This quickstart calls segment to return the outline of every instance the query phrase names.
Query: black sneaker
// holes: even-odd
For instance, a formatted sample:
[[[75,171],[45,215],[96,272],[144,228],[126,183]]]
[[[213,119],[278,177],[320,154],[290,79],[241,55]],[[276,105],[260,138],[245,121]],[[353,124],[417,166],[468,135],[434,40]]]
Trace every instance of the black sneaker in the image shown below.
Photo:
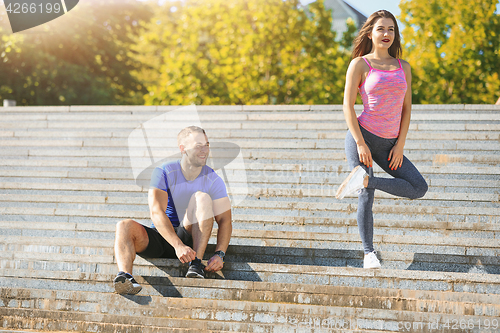
[[[202,264],[200,259],[194,259],[190,264],[189,268],[187,272],[186,277],[193,278],[199,278],[204,279],[205,277],[205,273],[204,268],[206,267]]]
[[[113,281],[115,292],[119,294],[132,294],[132,295],[136,294],[140,292],[142,288],[135,280],[132,275],[120,271]]]

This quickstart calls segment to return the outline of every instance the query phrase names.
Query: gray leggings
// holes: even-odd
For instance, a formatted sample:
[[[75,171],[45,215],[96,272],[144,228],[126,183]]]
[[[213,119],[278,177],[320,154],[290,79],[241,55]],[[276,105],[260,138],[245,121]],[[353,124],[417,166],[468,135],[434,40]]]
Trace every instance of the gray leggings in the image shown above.
[[[390,151],[398,139],[386,139],[376,136],[360,126],[361,132],[365,141],[371,152],[373,161],[394,178],[387,178],[373,177],[373,172],[360,162],[356,143],[349,130],[345,140],[345,150],[349,166],[351,170],[358,165],[361,165],[370,176],[368,186],[360,192],[358,199],[357,222],[365,254],[369,253],[374,251],[373,244],[373,214],[372,210],[375,189],[381,190],[392,195],[414,199],[423,197],[427,191],[428,187],[425,180],[413,164],[405,157],[400,168],[392,171],[389,167],[390,162],[388,159]]]

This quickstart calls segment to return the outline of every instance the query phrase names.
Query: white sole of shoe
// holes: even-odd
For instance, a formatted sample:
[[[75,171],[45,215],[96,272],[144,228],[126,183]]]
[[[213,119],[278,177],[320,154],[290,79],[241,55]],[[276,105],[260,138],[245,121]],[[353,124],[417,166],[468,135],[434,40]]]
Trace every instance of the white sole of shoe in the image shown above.
[[[342,183],[339,187],[335,196],[338,199],[343,199],[347,193],[345,193],[345,191],[349,182],[352,178],[358,171],[361,166],[359,165],[355,167],[348,176]]]
[[[118,294],[130,294],[134,295],[138,293],[142,290],[142,287],[134,287],[133,284],[130,280],[126,279],[125,280],[124,282],[119,281],[114,283],[115,292]]]
[[[126,280],[123,282],[120,281],[114,282],[114,288],[116,293],[119,294],[128,294],[129,290],[132,288],[132,284],[131,281],[127,280]]]
[[[189,278],[195,278],[204,279],[205,277],[197,273],[192,272],[187,274],[186,273],[186,277]]]

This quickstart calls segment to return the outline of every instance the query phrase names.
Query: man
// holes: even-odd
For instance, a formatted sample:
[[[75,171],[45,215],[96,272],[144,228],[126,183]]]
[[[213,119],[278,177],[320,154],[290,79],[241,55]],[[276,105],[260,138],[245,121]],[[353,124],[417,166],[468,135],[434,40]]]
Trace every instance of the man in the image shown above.
[[[150,228],[130,219],[121,221],[116,225],[115,254],[119,272],[114,281],[115,291],[120,294],[137,294],[142,288],[132,276],[132,268],[136,253],[148,257],[177,258],[183,263],[190,263],[186,277],[205,278],[205,271],[214,272],[223,268],[223,260],[232,234],[231,208],[225,185],[222,179],[206,164],[209,153],[209,142],[204,130],[194,125],[181,130],[177,138],[178,145],[182,155],[181,160],[164,164],[153,171],[148,197],[151,219],[153,223]],[[206,268],[201,262],[213,228],[214,216],[218,226],[217,243],[214,255],[209,259]]]

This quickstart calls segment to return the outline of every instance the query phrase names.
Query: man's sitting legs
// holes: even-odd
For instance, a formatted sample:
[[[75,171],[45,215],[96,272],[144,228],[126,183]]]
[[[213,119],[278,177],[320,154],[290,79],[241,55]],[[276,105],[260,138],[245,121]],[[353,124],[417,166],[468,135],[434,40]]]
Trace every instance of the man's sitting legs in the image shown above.
[[[176,258],[175,249],[154,229],[149,228],[131,219],[127,219],[117,223],[115,242],[115,256],[118,266],[119,272],[114,282],[116,292],[122,294],[136,294],[143,288],[132,278],[133,263],[137,254],[143,255],[147,257],[156,258],[160,257],[167,258]],[[212,207],[213,203],[209,195],[198,190],[191,198],[184,218],[180,226],[176,228],[176,233],[183,243],[191,247],[195,250],[197,258],[191,262],[186,276],[191,277],[204,278],[205,274],[204,267],[201,262],[212,231],[214,220]]]
[[[130,219],[119,221],[116,226],[115,243],[115,256],[119,271],[118,275],[114,280],[115,291],[120,294],[137,294],[142,288],[135,280],[132,275],[133,262],[137,253],[143,252],[147,247],[149,243],[148,235],[143,226],[139,223]]]
[[[196,253],[196,259],[191,262],[186,277],[203,278],[205,277],[204,267],[201,263],[204,254],[213,228],[214,218],[212,198],[206,193],[199,191],[194,193],[190,199],[183,222],[183,226],[188,233],[192,235],[193,243],[193,248]]]

